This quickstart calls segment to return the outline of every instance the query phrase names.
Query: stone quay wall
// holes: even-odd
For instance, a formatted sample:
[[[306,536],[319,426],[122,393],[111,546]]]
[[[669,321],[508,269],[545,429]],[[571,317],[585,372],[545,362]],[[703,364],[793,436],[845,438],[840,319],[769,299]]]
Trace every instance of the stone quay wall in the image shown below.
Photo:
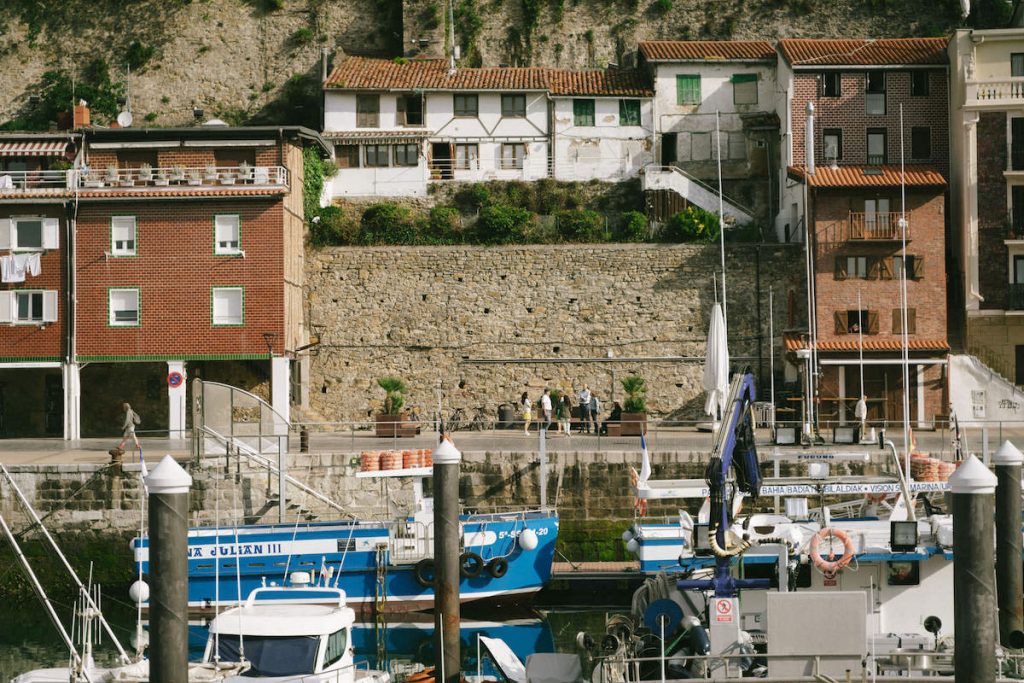
[[[461,407],[471,416],[479,405],[494,419],[499,403],[517,403],[524,390],[536,401],[545,387],[561,391],[578,391],[587,383],[599,396],[606,411],[623,397],[620,379],[634,372],[646,378],[648,411],[655,416],[701,419],[704,397],[701,382],[710,314],[716,297],[713,273],[721,271],[719,245],[626,244],[622,245],[574,245],[402,247],[336,247],[308,253],[306,283],[311,329],[320,331],[320,344],[310,356],[309,409],[303,420],[365,421],[380,409],[384,395],[375,380],[389,374],[403,378],[410,389],[405,403],[422,416]],[[775,349],[779,373],[781,333],[805,321],[804,268],[799,245],[730,244],[726,257],[729,345],[734,363],[747,362],[767,387],[770,353]],[[769,338],[769,286],[774,289],[774,344]]]

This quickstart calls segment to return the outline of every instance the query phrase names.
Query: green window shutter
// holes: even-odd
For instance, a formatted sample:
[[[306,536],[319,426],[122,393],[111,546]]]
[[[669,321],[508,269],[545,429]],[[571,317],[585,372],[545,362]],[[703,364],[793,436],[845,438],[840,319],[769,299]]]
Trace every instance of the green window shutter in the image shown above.
[[[574,126],[595,126],[595,101],[592,99],[573,99]]]
[[[735,84],[738,83],[742,83],[757,82],[758,78],[757,74],[734,74],[731,78],[731,82]]]
[[[676,79],[677,89],[677,104],[683,105],[698,104],[701,102],[701,90],[700,75],[677,75]]]

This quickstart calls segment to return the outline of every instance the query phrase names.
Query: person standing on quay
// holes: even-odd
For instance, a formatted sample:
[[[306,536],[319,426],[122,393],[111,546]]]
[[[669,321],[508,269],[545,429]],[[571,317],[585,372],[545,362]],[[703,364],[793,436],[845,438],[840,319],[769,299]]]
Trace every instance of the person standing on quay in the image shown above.
[[[601,409],[601,405],[599,399],[596,394],[592,392],[589,405],[589,410],[591,421],[592,419],[594,434],[596,435],[600,433],[600,422],[599,417]]]
[[[582,428],[585,433],[589,433],[590,427],[590,410],[591,392],[588,385],[585,384],[583,389],[578,393],[578,403],[580,408],[581,416]]]
[[[542,414],[541,419],[542,428],[546,431],[550,428],[552,420],[552,404],[550,396],[550,389],[545,388],[540,401]]]
[[[565,393],[559,398],[560,418],[561,428],[566,437],[571,436],[571,414],[573,406],[573,402],[570,393]]]
[[[521,411],[524,424],[524,434],[528,434],[532,416],[532,403],[527,392],[523,392],[521,399]]]
[[[130,438],[134,443],[136,450],[141,448],[139,441],[135,433],[135,427],[141,423],[141,419],[137,413],[132,409],[129,403],[123,402],[122,407],[124,414],[122,428],[122,438],[118,445],[109,451],[113,458],[119,460],[124,453],[124,446]]]

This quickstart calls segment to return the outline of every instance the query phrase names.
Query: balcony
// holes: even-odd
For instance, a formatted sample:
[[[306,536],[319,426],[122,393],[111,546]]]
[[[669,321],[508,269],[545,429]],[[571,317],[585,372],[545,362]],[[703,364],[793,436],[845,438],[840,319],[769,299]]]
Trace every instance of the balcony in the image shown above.
[[[998,109],[1013,105],[1018,106],[1024,104],[1024,77],[1015,77],[1002,79],[990,79],[971,81],[966,82],[965,107],[980,109]]]
[[[170,188],[183,189],[208,189],[212,187],[226,188],[243,186],[253,188],[286,188],[288,184],[288,170],[281,166],[231,167],[186,167],[135,169],[75,170],[78,187],[84,189],[123,188],[134,188],[141,192],[161,190]]]
[[[876,212],[872,213],[860,212],[849,212],[847,240],[864,241],[897,241],[903,239],[903,232],[899,223],[901,214],[897,212]],[[911,235],[910,222],[910,213],[908,212],[908,224],[906,230],[906,237],[908,241]]]
[[[72,172],[67,170],[38,170],[34,171],[0,171],[0,194],[14,193],[19,194],[49,194],[60,193],[73,187]]]
[[[1024,284],[1018,284],[1012,283],[1008,285],[1007,302],[1007,310],[1019,311],[1024,310]]]

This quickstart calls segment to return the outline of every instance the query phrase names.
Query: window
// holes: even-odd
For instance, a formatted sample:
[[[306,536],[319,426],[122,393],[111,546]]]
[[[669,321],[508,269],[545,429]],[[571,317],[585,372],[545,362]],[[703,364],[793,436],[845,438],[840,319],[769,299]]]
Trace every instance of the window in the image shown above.
[[[213,287],[211,293],[212,325],[217,326],[239,326],[244,324],[244,289],[240,287]]]
[[[867,326],[868,310],[847,310],[847,333],[857,333],[863,331],[866,327],[862,328],[862,325]]]
[[[907,255],[905,258],[907,277],[908,280],[916,280],[923,277],[923,257],[916,255]],[[900,255],[896,255],[892,257],[892,270],[894,278],[899,279],[903,277],[904,258]]]
[[[526,117],[526,99],[524,94],[503,94],[501,97],[501,113],[502,117]]]
[[[454,94],[453,99],[454,116],[463,117],[474,117],[478,116],[478,95],[474,94]]]
[[[847,271],[848,277],[855,278],[859,278],[863,279],[867,277],[868,272],[867,268],[868,260],[866,256],[846,256],[847,266]]]
[[[823,131],[823,146],[824,158],[826,162],[842,160],[842,129],[836,128],[825,128]]]
[[[641,104],[640,100],[622,99],[619,102],[619,126],[641,126]]]
[[[251,167],[256,166],[256,157],[254,149],[235,148],[221,148],[214,151],[214,164],[216,167],[229,168],[233,169],[244,163]],[[155,169],[158,165],[156,163],[152,163]]]
[[[930,73],[927,71],[910,71],[911,83],[911,96],[928,96],[930,91]]]
[[[853,255],[851,256],[837,256],[835,260],[835,267],[834,276],[836,280],[844,280],[849,278],[870,279],[876,279],[878,275],[878,267],[877,260],[870,257]]]
[[[356,96],[356,126],[360,128],[375,128],[379,126],[380,96],[375,94],[363,94]]]
[[[353,144],[335,145],[335,157],[337,168],[357,168],[360,166],[359,153],[359,146]]]
[[[734,74],[731,79],[733,86],[733,98],[734,104],[757,104],[758,100],[757,84],[758,80],[757,73],[753,74]]]
[[[867,131],[867,163],[877,165],[887,163],[887,131],[883,128],[869,128]]]
[[[388,145],[380,144],[371,144],[365,146],[365,167],[386,167],[390,166],[390,156],[389,152],[390,148]]]
[[[477,144],[455,144],[456,168],[464,170],[476,169],[479,165],[479,148]]]
[[[525,155],[525,144],[518,143],[510,144],[506,143],[501,145],[501,169],[522,169]]]
[[[402,166],[413,167],[418,165],[419,157],[419,146],[415,144],[402,144],[394,146],[395,162],[395,166]]]
[[[911,159],[918,160],[927,160],[931,158],[931,148],[930,127],[911,127]]]
[[[218,255],[237,255],[242,254],[240,239],[240,215],[218,215],[214,217],[215,229],[215,238],[214,253]]]
[[[822,97],[841,97],[841,73],[837,71],[824,72],[820,76],[820,93]]]
[[[0,292],[0,323],[5,323],[37,325],[57,321],[57,292],[53,290],[9,290]]]
[[[1010,166],[1011,170],[1024,170],[1024,117],[1011,117],[1010,162]]]
[[[1012,284],[1024,284],[1024,255],[1014,255],[1013,260],[1013,274]]]
[[[869,115],[884,115],[886,112],[886,102],[885,98],[886,88],[886,76],[885,71],[866,71],[865,80],[865,112]]]
[[[26,217],[0,218],[0,250],[27,251],[36,251],[58,248],[59,244],[58,234],[59,222],[58,218],[50,218],[34,216]]]
[[[892,334],[902,334],[902,321],[901,308],[892,309]],[[907,334],[916,334],[916,309],[907,307]]]
[[[839,335],[862,333],[867,334],[878,334],[878,315],[876,311],[862,310],[847,310],[843,311],[834,311],[834,334]]]
[[[677,105],[687,105],[700,104],[701,100],[701,79],[700,75],[676,75]]]
[[[111,219],[111,247],[110,251],[112,256],[132,256],[136,255],[136,218],[133,216],[113,216]]]
[[[727,137],[728,153],[728,158],[734,160],[743,160],[747,158],[747,143],[746,136],[741,132],[729,132]]]
[[[1024,53],[1011,53],[1010,57],[1011,69],[1011,77],[1024,77]]]
[[[43,248],[43,220],[40,218],[24,218],[22,219],[14,219],[13,224],[12,238],[11,240],[13,249],[20,249],[35,250]]]
[[[592,99],[573,99],[573,106],[574,125],[591,127],[595,125],[595,101]]]
[[[109,289],[108,294],[109,326],[138,326],[140,322],[140,293],[138,288],[128,288],[126,289]]]
[[[423,95],[415,94],[410,95],[399,95],[396,100],[396,123],[400,126],[410,126],[415,127],[423,125]]]
[[[330,665],[340,660],[345,654],[347,647],[347,629],[343,629],[329,635],[324,656],[323,668],[325,669]]]
[[[1020,239],[1024,238],[1024,186],[1019,185],[1015,185],[1011,187],[1011,231],[1013,239]]]

